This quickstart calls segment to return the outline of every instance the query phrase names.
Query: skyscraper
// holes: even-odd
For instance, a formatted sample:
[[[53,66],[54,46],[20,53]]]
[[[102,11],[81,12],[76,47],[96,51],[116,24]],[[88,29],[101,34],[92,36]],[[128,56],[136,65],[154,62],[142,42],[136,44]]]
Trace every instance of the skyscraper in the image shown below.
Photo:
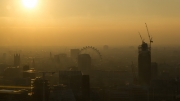
[[[142,44],[138,47],[139,52],[138,50],[139,54],[138,55],[138,69],[139,83],[143,85],[148,85],[150,83],[151,77],[151,52],[150,48],[147,43],[146,44],[143,40]]]
[[[91,66],[91,58],[89,54],[80,54],[78,57],[78,66],[80,70],[89,70]]]
[[[33,84],[31,84],[32,88],[32,95],[33,101],[49,101],[50,88],[49,87],[49,81],[47,80],[43,80],[45,79],[41,78],[37,77],[39,78],[32,79],[31,83]]]

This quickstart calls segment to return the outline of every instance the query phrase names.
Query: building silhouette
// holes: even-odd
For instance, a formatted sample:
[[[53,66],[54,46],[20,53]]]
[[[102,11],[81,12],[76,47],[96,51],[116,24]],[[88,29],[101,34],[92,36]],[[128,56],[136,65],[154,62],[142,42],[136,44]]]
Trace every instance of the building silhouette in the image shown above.
[[[29,67],[29,65],[24,65],[23,68],[23,75],[22,73],[23,78],[32,79],[36,78],[36,74],[35,70]]]
[[[14,54],[14,65],[15,67],[20,66],[20,54]]]
[[[50,95],[50,99],[49,97],[50,101],[81,101],[81,96],[82,95],[78,94],[79,96],[78,97],[74,95],[78,93],[74,92],[73,91],[73,90],[67,86],[65,85],[53,85],[54,90],[53,88]]]
[[[81,86],[82,76],[82,72],[80,71],[59,71],[59,84],[67,85],[68,86],[73,89],[79,89]]]
[[[24,65],[23,67],[23,71],[29,70],[30,69],[29,65]]]
[[[4,69],[3,78],[7,80],[8,79],[12,79],[10,80],[15,79],[22,77],[21,76],[21,69],[18,67],[8,67]]]
[[[0,101],[30,101],[30,98],[28,96],[28,91],[23,89],[21,90],[14,90],[10,89],[12,90],[8,89],[1,89],[0,92]]]
[[[91,58],[89,54],[82,54],[78,55],[78,66],[80,70],[89,70],[91,67]]]
[[[142,44],[138,47],[138,53],[139,51],[138,58],[138,71],[139,83],[143,85],[148,85],[150,83],[151,77],[151,52],[150,48],[147,43],[146,44],[143,40]]]
[[[32,97],[33,101],[49,101],[49,97],[50,93],[49,83],[48,80],[45,80],[41,78],[37,77],[38,78],[32,79],[31,84],[32,82],[31,86],[32,84]]]
[[[83,75],[82,78],[82,97],[83,101],[90,101],[90,80],[89,75]]]

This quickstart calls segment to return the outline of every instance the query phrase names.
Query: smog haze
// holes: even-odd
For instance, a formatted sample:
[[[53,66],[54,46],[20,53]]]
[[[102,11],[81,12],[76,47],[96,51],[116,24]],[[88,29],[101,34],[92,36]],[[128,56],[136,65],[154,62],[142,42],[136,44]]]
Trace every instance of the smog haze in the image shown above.
[[[147,23],[150,33],[153,37],[153,39],[157,45],[179,45],[180,29],[179,30],[180,22],[180,11],[179,13],[180,5],[180,0],[150,0],[152,1],[144,0],[112,0],[114,1],[106,0],[38,0],[37,5],[33,8],[29,9],[23,6],[21,0],[0,0],[0,7],[0,45],[3,46],[42,46],[77,45],[102,45],[106,44],[113,45],[127,45],[131,46],[133,45],[137,46],[141,41],[138,32],[140,32],[145,41],[149,40],[147,35],[146,28],[144,23]]]

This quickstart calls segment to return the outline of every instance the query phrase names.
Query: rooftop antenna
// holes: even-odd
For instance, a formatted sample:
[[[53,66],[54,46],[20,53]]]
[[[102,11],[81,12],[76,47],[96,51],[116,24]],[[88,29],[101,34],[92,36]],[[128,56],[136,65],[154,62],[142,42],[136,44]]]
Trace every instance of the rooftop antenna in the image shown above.
[[[140,36],[142,42],[143,44],[144,40],[141,35],[140,32],[138,32]]]
[[[148,35],[150,43],[150,50],[151,48],[151,43],[153,43],[152,37],[150,36],[148,28],[146,23],[145,23]]]

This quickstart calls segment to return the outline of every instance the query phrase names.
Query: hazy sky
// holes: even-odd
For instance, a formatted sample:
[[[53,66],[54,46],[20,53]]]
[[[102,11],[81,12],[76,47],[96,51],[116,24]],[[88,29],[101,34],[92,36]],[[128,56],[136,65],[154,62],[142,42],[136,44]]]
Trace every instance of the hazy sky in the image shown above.
[[[137,45],[141,43],[138,31],[141,33],[146,42],[148,39],[147,34],[144,22],[148,23],[149,30],[154,40],[154,45],[171,44],[175,44],[179,45],[180,41],[180,0],[38,0],[38,3],[35,8],[31,9],[25,8],[22,4],[22,0],[0,0],[0,45],[56,45],[71,45],[69,46],[78,45],[102,45],[106,44],[111,45]]]

